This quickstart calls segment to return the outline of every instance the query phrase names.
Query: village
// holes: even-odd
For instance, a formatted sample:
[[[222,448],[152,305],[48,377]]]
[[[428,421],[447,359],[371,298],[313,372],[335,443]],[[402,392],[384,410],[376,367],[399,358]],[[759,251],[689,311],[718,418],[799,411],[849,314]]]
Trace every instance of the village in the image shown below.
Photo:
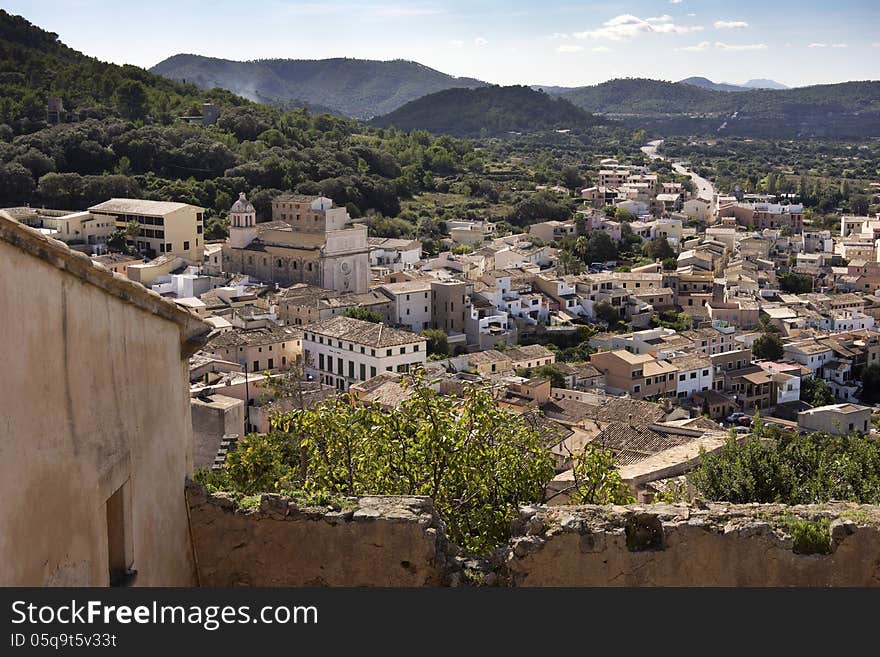
[[[549,487],[549,503],[566,503],[573,455],[590,442],[614,454],[622,476],[641,501],[650,501],[663,482],[686,473],[701,454],[719,449],[730,432],[747,436],[754,420],[804,432],[871,433],[872,382],[880,382],[880,333],[874,329],[880,314],[880,217],[841,216],[839,232],[804,226],[803,207],[790,199],[733,191],[728,194],[664,179],[647,168],[604,158],[596,185],[579,191],[583,205],[569,220],[538,221],[523,232],[499,236],[492,221],[450,221],[444,251],[427,257],[419,240],[369,237],[368,226],[326,197],[285,193],[272,199],[271,217],[260,217],[243,192],[229,210],[229,238],[221,242],[204,240],[203,209],[183,203],[118,198],[78,212],[24,207],[5,210],[12,218],[89,255],[94,263],[157,293],[211,326],[206,342],[188,360],[195,468],[220,468],[242,434],[269,431],[274,412],[306,407],[344,393],[355,403],[393,409],[412,391],[407,381],[418,376],[441,395],[457,395],[470,384],[488,386],[500,406],[530,419],[552,446],[558,474]],[[623,241],[664,257],[642,264],[622,260],[574,263],[559,245],[567,239],[581,245],[601,234],[617,245]],[[108,248],[121,230],[128,248]]]

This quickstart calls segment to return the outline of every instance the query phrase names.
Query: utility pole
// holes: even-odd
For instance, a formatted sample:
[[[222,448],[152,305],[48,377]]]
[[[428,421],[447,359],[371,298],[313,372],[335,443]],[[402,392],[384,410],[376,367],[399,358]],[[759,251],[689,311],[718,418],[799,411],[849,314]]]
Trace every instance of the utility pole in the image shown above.
[[[248,432],[249,418],[249,403],[248,370],[246,357],[245,356],[243,363],[245,378],[245,386],[246,394],[244,410],[244,432],[242,437],[246,436]]]

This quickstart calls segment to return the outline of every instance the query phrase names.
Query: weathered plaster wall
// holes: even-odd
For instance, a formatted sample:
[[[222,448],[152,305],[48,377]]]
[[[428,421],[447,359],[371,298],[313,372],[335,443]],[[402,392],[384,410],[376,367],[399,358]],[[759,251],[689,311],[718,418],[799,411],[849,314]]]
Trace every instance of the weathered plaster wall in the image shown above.
[[[471,583],[517,586],[880,586],[880,508],[845,504],[798,507],[767,505],[711,505],[705,508],[661,505],[618,507],[526,507],[513,525],[513,539],[488,559],[469,559],[448,543],[428,498],[396,497],[368,497],[353,500],[350,510],[303,509],[276,495],[264,495],[257,510],[238,509],[227,495],[208,495],[198,485],[187,487],[201,585],[206,586],[250,585],[255,586],[441,586]],[[790,528],[792,519],[829,519],[832,554],[795,554]]]
[[[139,572],[134,585],[186,585],[193,582],[192,552],[188,533],[184,481],[191,468],[191,437],[187,364],[181,353],[180,325],[125,301],[126,287],[116,296],[61,268],[67,255],[55,253],[49,240],[37,255],[0,239],[0,501],[0,585],[106,585],[109,580],[106,501],[126,480],[130,480],[132,565]],[[87,271],[91,263],[74,259],[73,265]],[[21,233],[14,226],[7,228],[12,241]]]
[[[445,533],[434,514],[431,499],[419,497],[364,497],[353,501],[351,508],[300,509],[293,502],[275,495],[263,495],[258,509],[237,509],[230,498],[220,495],[207,495],[201,487],[193,485],[187,487],[200,584],[204,586],[440,586],[445,569]]]
[[[517,535],[512,539],[506,562],[510,584],[517,586],[880,586],[880,507],[841,505],[790,507],[774,505],[732,505],[712,504],[704,508],[658,505],[622,507],[540,507],[524,509],[514,528]],[[790,529],[793,517],[814,521],[823,517],[831,521],[832,554],[795,554]]]

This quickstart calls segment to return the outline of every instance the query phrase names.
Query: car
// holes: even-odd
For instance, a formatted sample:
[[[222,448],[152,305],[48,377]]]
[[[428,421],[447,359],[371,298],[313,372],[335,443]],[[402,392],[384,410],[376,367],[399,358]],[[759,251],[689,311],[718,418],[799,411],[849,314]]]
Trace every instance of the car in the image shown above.
[[[747,427],[751,427],[752,419],[748,416],[744,415],[737,419],[735,423],[740,426]]]
[[[733,428],[735,433],[740,434],[746,434],[750,433],[750,429],[749,427],[741,426],[736,426]]]
[[[734,412],[725,418],[726,422],[735,423],[742,417],[746,417],[745,413],[739,412]]]

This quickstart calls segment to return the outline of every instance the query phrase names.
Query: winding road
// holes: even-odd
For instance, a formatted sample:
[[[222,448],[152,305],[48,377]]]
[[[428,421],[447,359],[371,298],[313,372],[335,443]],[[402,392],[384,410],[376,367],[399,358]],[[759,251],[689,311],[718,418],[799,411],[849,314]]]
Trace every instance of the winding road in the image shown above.
[[[710,213],[714,210],[713,204],[715,191],[715,187],[711,182],[685,167],[679,162],[674,162],[672,165],[674,171],[679,174],[689,176],[693,182],[697,193],[697,197],[706,200],[710,202]],[[655,159],[666,160],[667,158],[657,152],[659,147],[663,142],[662,138],[661,139],[651,141],[640,149],[651,159]]]

